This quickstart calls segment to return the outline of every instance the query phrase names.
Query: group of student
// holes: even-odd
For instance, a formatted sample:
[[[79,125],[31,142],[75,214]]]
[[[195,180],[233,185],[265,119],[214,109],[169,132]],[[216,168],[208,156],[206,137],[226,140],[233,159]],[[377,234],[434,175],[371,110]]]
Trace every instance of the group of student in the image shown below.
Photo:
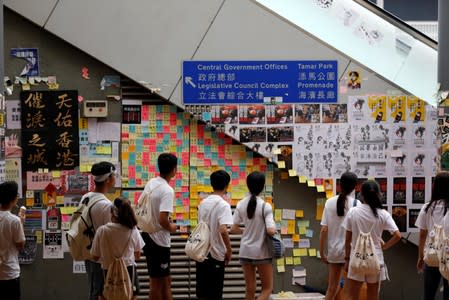
[[[108,162],[101,162],[93,165],[91,170],[95,183],[95,190],[84,196],[93,197],[95,192],[105,198],[91,208],[92,223],[95,229],[95,236],[91,247],[92,260],[85,261],[89,284],[89,300],[103,299],[102,293],[106,271],[115,257],[123,257],[134,286],[134,295],[139,294],[139,282],[136,274],[135,260],[140,258],[141,252],[145,255],[150,281],[150,300],[172,300],[170,269],[170,234],[177,231],[176,224],[172,222],[170,216],[173,211],[174,189],[168,184],[177,173],[177,157],[169,153],[162,153],[158,158],[159,176],[149,180],[144,189],[144,193],[150,193],[152,216],[157,222],[157,230],[151,233],[143,232],[139,233],[135,214],[128,199],[120,197],[111,202],[103,195],[107,190],[115,185],[115,167]],[[272,255],[266,243],[266,234],[273,235],[276,231],[272,208],[259,195],[265,188],[265,175],[257,171],[247,175],[248,196],[240,201],[232,215],[227,192],[231,178],[225,170],[217,170],[210,175],[210,180],[213,190],[211,194],[201,201],[198,211],[198,218],[208,223],[210,231],[210,251],[205,262],[196,262],[196,294],[198,299],[222,299],[225,269],[232,256],[232,250],[229,233],[242,233],[242,238],[239,253],[246,284],[246,299],[269,300],[273,285]],[[258,272],[263,288],[256,299],[256,271]]]
[[[354,173],[346,172],[340,178],[340,194],[327,200],[321,222],[320,243],[321,260],[328,265],[328,287],[326,293],[326,299],[336,299],[340,291],[340,285],[343,273],[347,273],[345,283],[344,299],[360,299],[360,293],[362,284],[366,283],[366,296],[367,300],[379,298],[380,282],[388,278],[387,268],[383,256],[383,250],[388,249],[400,240],[401,236],[397,226],[389,213],[382,208],[380,189],[376,181],[372,180],[365,181],[361,187],[361,200],[354,199],[354,190],[357,184],[357,177]],[[432,187],[431,200],[423,205],[415,224],[420,230],[417,268],[419,273],[424,273],[423,300],[434,300],[442,278],[438,267],[428,266],[424,261],[425,245],[431,235],[434,224],[441,224],[445,233],[449,232],[449,221],[446,213],[449,206],[449,172],[443,171],[436,174]],[[375,250],[380,266],[380,271],[375,274],[364,276],[353,271],[351,267],[351,260],[354,254],[357,236],[361,233],[371,233]],[[449,292],[448,281],[443,278],[443,299],[449,299]],[[383,231],[389,231],[391,235],[390,239],[384,243],[382,236]],[[327,242],[327,252],[325,246]]]

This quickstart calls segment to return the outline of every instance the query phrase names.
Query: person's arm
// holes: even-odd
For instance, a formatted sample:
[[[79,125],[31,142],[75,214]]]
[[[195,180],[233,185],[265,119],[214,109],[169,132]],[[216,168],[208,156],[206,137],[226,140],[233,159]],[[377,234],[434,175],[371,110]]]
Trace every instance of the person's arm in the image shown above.
[[[267,229],[266,227],[267,233],[268,235],[273,236],[276,232],[276,228],[274,227],[268,227]]]
[[[219,226],[219,232],[225,244],[226,248],[225,261],[225,265],[227,265],[231,259],[232,255],[232,249],[230,240],[228,232],[227,225],[225,224],[223,224]]]
[[[345,241],[345,263],[344,268],[346,272],[348,272],[350,256],[351,249],[352,233],[352,232],[347,230],[346,232]]]
[[[427,238],[428,230],[422,229],[420,229],[419,240],[418,251],[418,255],[417,268],[418,272],[422,272],[424,267],[424,259],[423,261],[424,255],[424,249],[426,238]]]
[[[15,245],[16,247],[19,251],[24,249],[25,245],[25,241],[20,241],[22,242],[15,243]]]
[[[135,253],[134,251],[134,256],[136,260],[140,259],[141,255],[141,251],[136,251]]]
[[[242,228],[237,224],[233,224],[230,230],[230,233],[233,234],[242,234],[243,232],[243,228]]]
[[[320,241],[319,239],[320,253],[321,259],[324,263],[328,263],[327,256],[325,253],[325,241],[327,241],[328,231],[328,226],[322,226],[320,232]]]
[[[19,216],[20,220],[16,225],[15,223],[15,235],[14,233],[15,239],[15,243],[14,243],[16,247],[19,251],[24,249],[26,240],[25,241],[25,236],[23,226],[24,221],[25,217],[23,215],[23,218]]]
[[[92,258],[94,261],[98,261],[100,257],[98,256],[92,256]]]
[[[396,231],[395,231],[390,239],[386,242],[382,244],[382,249],[385,250],[389,249],[390,248],[395,244],[400,241],[401,237],[399,230],[398,230]]]
[[[159,222],[162,228],[163,228],[172,233],[176,232],[177,227],[175,226],[177,225],[171,222],[169,217],[170,213],[168,212],[160,212],[159,217]]]

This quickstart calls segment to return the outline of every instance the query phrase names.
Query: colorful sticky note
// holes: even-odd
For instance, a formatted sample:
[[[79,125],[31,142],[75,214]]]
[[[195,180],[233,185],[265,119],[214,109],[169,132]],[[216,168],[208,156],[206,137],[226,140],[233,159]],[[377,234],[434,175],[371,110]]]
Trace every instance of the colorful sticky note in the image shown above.
[[[312,229],[307,229],[305,234],[306,236],[307,237],[312,238],[313,237],[313,233],[314,233]]]
[[[293,250],[293,256],[296,257],[300,256],[300,252],[301,254],[300,250],[302,249],[296,249],[298,248],[294,249]]]
[[[307,183],[308,187],[315,187],[315,181],[313,180],[308,180]]]
[[[316,257],[317,256],[316,249],[312,248],[310,248],[309,251],[309,256],[312,256]]]
[[[304,211],[302,210],[296,210],[296,212],[295,216],[298,218],[300,218],[304,217]]]
[[[288,220],[288,225],[287,234],[295,234],[295,220]]]
[[[299,257],[294,257],[293,260],[293,264],[296,265],[301,265],[301,258]]]
[[[307,181],[307,177],[308,176],[302,175],[300,176],[299,177],[299,183],[306,183]]]
[[[324,186],[323,185],[319,185],[315,188],[317,188],[317,192],[324,192]]]
[[[290,177],[298,176],[297,175],[297,174],[296,170],[292,169],[288,169],[290,170],[288,172]]]
[[[276,222],[277,222],[281,221],[282,217],[282,210],[280,209],[275,209],[275,214],[274,218]]]
[[[285,263],[285,259],[284,258],[280,258],[276,260],[276,265],[280,266],[281,264],[283,266]]]
[[[293,265],[293,257],[285,257],[285,265]]]
[[[306,233],[307,228],[305,227],[299,227],[299,234],[303,235],[304,234]]]
[[[298,234],[293,234],[292,237],[292,241],[295,242],[299,242],[300,240],[300,235]]]
[[[280,273],[284,273],[285,271],[285,266],[277,266],[277,272]]]
[[[273,150],[273,154],[277,155],[281,154],[281,149],[279,148],[277,148]]]
[[[278,168],[285,168],[286,167],[285,162],[286,161],[278,161]]]
[[[307,256],[308,254],[307,250],[309,249],[303,248],[299,249],[298,248],[299,252],[298,250],[299,253],[299,256]]]

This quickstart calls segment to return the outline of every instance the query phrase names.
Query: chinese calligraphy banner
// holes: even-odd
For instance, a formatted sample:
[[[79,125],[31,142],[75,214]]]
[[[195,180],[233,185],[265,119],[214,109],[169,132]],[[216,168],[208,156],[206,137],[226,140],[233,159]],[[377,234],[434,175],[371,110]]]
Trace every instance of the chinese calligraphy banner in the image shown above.
[[[78,111],[77,91],[23,91],[20,96],[21,106],[22,141],[24,164],[24,171],[34,171],[40,168],[46,168],[51,170],[66,169],[73,169],[79,165]]]

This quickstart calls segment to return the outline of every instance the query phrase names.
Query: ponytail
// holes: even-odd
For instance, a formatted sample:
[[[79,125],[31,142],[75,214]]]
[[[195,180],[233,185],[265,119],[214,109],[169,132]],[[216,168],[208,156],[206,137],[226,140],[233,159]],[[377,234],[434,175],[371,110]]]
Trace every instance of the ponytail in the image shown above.
[[[362,184],[361,191],[364,203],[368,204],[370,207],[373,213],[377,219],[378,215],[377,209],[382,209],[383,207],[382,206],[380,190],[379,186],[377,182],[373,180],[367,180]]]
[[[346,172],[344,173],[343,173],[340,179],[340,187],[341,191],[338,197],[337,202],[337,215],[340,216],[344,216],[345,214],[345,209],[347,196],[352,193],[353,189],[354,190],[357,183],[357,175],[351,172]]]
[[[251,196],[247,206],[247,213],[248,219],[252,219],[255,213],[255,212],[257,205],[257,197],[262,191],[264,187],[265,183],[265,175],[260,172],[256,171],[251,173],[247,176],[247,186],[251,194]]]
[[[113,214],[117,219],[118,223],[130,229],[133,229],[137,224],[137,220],[135,216],[134,211],[131,206],[129,200],[123,197],[119,197],[114,200]]]

